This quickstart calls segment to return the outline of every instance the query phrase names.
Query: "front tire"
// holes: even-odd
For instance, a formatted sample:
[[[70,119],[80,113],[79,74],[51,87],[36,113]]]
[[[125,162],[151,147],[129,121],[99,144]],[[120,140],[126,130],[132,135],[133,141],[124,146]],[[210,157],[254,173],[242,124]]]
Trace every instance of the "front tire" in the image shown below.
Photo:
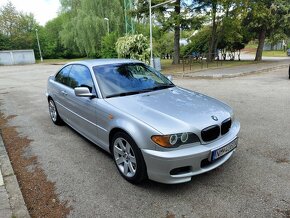
[[[128,181],[132,183],[136,184],[141,182],[147,178],[147,174],[146,165],[142,155],[141,151],[132,138],[128,134],[121,132],[117,132],[114,136],[111,143],[111,149],[114,161],[120,174]]]
[[[49,112],[51,119],[55,125],[63,125],[64,122],[63,121],[59,115],[55,104],[53,100],[51,99],[49,99],[48,102]]]

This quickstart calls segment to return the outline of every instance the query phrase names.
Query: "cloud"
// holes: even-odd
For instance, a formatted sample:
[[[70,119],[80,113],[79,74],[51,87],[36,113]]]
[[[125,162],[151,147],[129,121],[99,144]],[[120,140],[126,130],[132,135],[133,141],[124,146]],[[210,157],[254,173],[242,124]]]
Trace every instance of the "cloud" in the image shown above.
[[[42,25],[44,25],[47,21],[57,17],[57,13],[60,9],[60,5],[59,0],[10,0],[17,10],[26,13],[30,13],[34,14],[35,19]],[[1,0],[0,6],[7,4],[8,0],[4,0],[4,1]]]

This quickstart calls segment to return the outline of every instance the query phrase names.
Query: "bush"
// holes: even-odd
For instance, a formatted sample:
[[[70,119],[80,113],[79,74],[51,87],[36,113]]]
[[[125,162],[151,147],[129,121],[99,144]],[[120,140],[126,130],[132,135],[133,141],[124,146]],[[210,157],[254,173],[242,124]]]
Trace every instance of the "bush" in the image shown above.
[[[116,32],[108,34],[102,38],[101,45],[101,57],[104,58],[117,58],[118,56],[115,45],[117,41],[117,36]]]
[[[137,34],[139,35],[127,35],[118,39],[116,43],[116,48],[118,55],[119,58],[126,58],[135,59],[143,61],[148,62],[150,54],[150,52],[149,43],[147,38],[141,34]]]

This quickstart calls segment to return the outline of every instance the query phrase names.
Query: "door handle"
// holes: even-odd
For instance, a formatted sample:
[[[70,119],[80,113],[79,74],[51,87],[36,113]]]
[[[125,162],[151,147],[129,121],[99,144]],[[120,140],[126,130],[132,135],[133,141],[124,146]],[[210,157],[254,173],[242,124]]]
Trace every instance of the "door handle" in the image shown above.
[[[66,96],[67,94],[67,92],[63,91],[61,91],[62,94]]]

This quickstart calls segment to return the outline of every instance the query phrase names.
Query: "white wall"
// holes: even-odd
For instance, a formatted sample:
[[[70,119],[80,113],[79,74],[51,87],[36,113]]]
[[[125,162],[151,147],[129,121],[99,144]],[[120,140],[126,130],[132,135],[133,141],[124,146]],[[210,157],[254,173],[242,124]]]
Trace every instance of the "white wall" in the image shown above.
[[[11,65],[34,64],[35,62],[35,58],[34,51],[32,50],[11,50],[9,51],[0,51],[0,65]]]

